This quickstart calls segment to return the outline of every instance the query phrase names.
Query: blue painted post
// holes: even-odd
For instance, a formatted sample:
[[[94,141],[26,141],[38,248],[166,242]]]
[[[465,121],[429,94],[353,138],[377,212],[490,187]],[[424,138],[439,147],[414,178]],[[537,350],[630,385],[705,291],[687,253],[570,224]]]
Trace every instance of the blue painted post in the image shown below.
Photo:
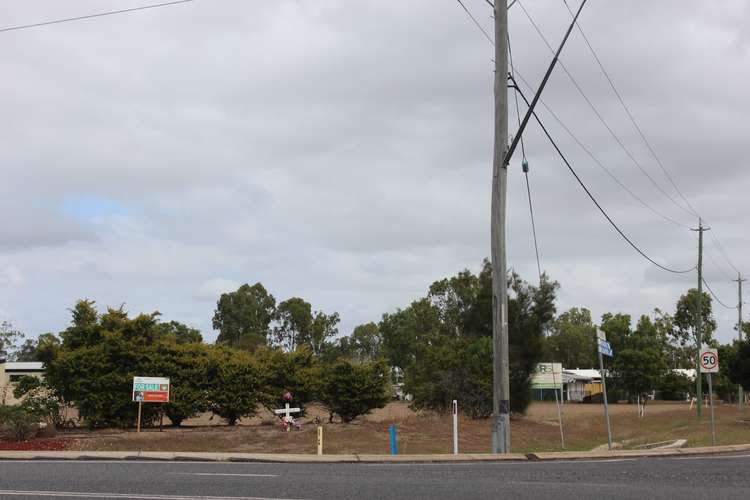
[[[389,427],[391,455],[396,455],[398,454],[397,445],[397,433],[396,428],[394,424],[393,424]]]

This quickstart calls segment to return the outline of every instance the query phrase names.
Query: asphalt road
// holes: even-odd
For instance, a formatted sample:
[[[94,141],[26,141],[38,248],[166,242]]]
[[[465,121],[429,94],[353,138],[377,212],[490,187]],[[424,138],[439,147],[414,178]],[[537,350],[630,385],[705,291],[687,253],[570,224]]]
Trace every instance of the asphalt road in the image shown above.
[[[0,500],[10,498],[29,499],[69,498],[183,500],[206,498],[214,500],[263,498],[272,499],[366,499],[389,498],[556,499],[750,499],[750,455],[693,458],[689,457],[584,461],[439,464],[298,464],[98,461],[89,462],[49,461],[0,461]]]

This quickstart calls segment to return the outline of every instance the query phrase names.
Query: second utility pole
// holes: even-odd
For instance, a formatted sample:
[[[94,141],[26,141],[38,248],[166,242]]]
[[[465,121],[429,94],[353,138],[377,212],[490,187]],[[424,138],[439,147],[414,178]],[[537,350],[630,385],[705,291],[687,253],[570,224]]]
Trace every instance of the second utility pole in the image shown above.
[[[506,245],[505,241],[506,221],[507,167],[505,158],[508,147],[508,104],[507,99],[508,49],[507,4],[506,0],[494,0],[495,36],[494,112],[495,120],[491,212],[491,248],[493,300],[492,312],[493,330],[493,400],[492,453],[508,453],[510,449],[510,401],[508,339]]]
[[[742,307],[743,303],[742,294],[742,283],[747,280],[744,280],[741,275],[738,271],[738,279],[734,281],[738,282],[738,322],[737,326],[738,332],[738,338],[741,342],[743,338],[743,330]],[[742,385],[738,385],[738,409],[743,411],[744,407],[744,394],[743,390]]]
[[[703,233],[711,228],[704,228],[702,224],[702,219],[699,218],[699,228],[693,230],[699,233],[698,263],[697,267],[698,281],[698,295],[696,309],[695,329],[696,337],[696,364],[695,368],[696,372],[696,390],[697,416],[701,419],[703,398],[702,387],[702,376],[700,368],[700,352],[702,348],[702,310],[703,288],[702,262],[703,260]]]

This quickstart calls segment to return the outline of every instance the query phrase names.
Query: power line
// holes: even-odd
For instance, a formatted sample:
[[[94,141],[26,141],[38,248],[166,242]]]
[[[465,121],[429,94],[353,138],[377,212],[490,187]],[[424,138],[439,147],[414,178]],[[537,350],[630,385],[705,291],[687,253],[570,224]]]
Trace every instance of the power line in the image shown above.
[[[732,278],[730,274],[726,272],[726,270],[720,265],[718,263],[711,255],[710,253],[706,253],[713,265],[726,279],[731,280],[732,280]]]
[[[564,72],[587,103],[594,113],[623,151],[653,186],[676,206],[690,215],[695,217],[695,213],[680,204],[668,193],[664,190],[661,186],[648,172],[635,157],[620,138],[614,131],[609,124],[590,99],[580,85],[561,60],[560,65]],[[522,2],[518,0],[517,3],[531,23],[537,33],[550,51],[554,52],[553,48]]]
[[[709,291],[712,297],[722,306],[727,309],[732,310],[736,310],[738,306],[729,306],[722,302],[713,291],[706,281],[705,278],[701,278],[703,283]]]
[[[644,258],[659,268],[666,271],[677,274],[683,274],[691,272],[695,270],[695,266],[685,270],[676,270],[662,265],[655,261],[642,250],[624,233],[603,208],[573,168],[535,112],[532,113],[535,119],[569,170],[591,200],[610,224],[625,241]],[[513,87],[519,94],[524,101],[529,105],[531,105],[515,81],[511,78]]]
[[[541,98],[539,101],[546,110],[587,154],[601,168],[623,189],[642,205],[656,215],[671,223],[683,228],[691,228],[660,212],[642,199],[616,177],[578,138],[550,108]],[[666,268],[655,262],[630,241],[628,237],[620,230],[598,204],[585,186],[580,183],[605,216],[626,241],[644,257],[655,265],[665,270],[678,273],[692,271],[677,271]],[[527,190],[537,262],[538,272],[541,276],[541,267],[539,262],[538,243],[535,226],[528,174],[525,172]],[[483,33],[490,43],[494,46],[494,42],[463,3],[458,0],[466,13]],[[516,70],[512,60],[512,53],[510,49],[510,39],[509,44],[509,54],[512,76],[518,75],[525,85],[533,91],[533,89],[526,79]],[[520,121],[520,113],[518,109],[518,96],[515,95],[517,115]],[[524,158],[525,156],[523,138],[521,138],[521,144]],[[542,126],[551,142],[551,137]],[[535,113],[535,119],[542,125]]]
[[[477,27],[484,35],[490,43],[494,46],[494,41],[478,21],[473,15],[462,1],[463,0],[457,0],[458,3],[474,23]]]
[[[656,262],[638,247],[616,224],[601,206],[593,195],[585,185],[567,160],[535,112],[533,112],[534,117],[566,165],[589,197],[608,221],[621,237],[644,258],[659,268],[672,273],[681,274],[691,272],[696,267],[686,270],[676,270],[668,268]],[[546,104],[541,99],[540,101],[544,107],[589,156],[625,190],[640,203],[657,215],[681,227],[689,227],[674,220],[656,210],[644,201],[628,188],[591,153],[585,146]],[[466,12],[493,46],[494,42],[487,34],[468,9],[459,1]],[[568,75],[598,116],[603,120],[598,112],[569,72],[565,70]],[[518,86],[515,80],[512,76],[513,87],[521,96],[528,105],[530,104]],[[531,205],[530,190],[527,183],[527,191],[529,195],[530,209],[533,213],[533,205]],[[519,76],[527,86],[531,87],[527,81],[519,73]],[[543,35],[537,27],[537,31],[550,48]],[[515,73],[517,72],[511,62],[511,70]],[[668,195],[664,193],[673,203],[677,203]],[[614,131],[605,124],[612,134]],[[520,7],[524,8],[522,4],[518,2]],[[536,26],[533,21],[529,16],[530,21]],[[683,206],[676,205],[685,210]],[[636,160],[630,154],[632,160]],[[648,174],[644,172],[649,178]]]
[[[0,32],[15,31],[49,25],[94,18],[143,10],[169,6],[190,2],[194,0],[178,0],[174,1],[125,9],[110,11],[87,15],[61,19],[31,24],[0,28]]]
[[[545,109],[578,145],[594,162],[599,167],[619,186],[631,196],[635,200],[654,214],[668,222],[684,229],[688,229],[691,227],[682,223],[658,210],[640,197],[623,183],[597,156],[584,144],[546,103],[540,99],[540,102]],[[533,88],[527,80],[516,69],[516,76],[533,92]]]
[[[679,188],[674,179],[664,165],[655,149],[644,133],[642,128],[622,96],[589,39],[583,30],[579,21],[576,21],[576,26],[584,41],[597,64],[635,129],[659,167],[673,187],[695,216],[700,216],[688,199]],[[722,255],[731,268],[739,272],[729,258],[715,235],[711,232],[711,237]],[[572,17],[574,13],[567,1],[568,0],[562,1]],[[714,263],[722,272],[726,274],[722,268],[711,258]]]
[[[528,172],[529,171],[528,164],[526,157],[524,139],[522,134],[521,138],[522,160],[522,168],[525,178],[526,187],[530,216],[533,240],[540,285],[542,284],[542,274],[540,262],[538,241],[535,222]],[[515,74],[510,37],[508,33],[507,38],[510,69],[511,77]],[[518,93],[514,91],[515,105],[519,129],[520,130],[521,125],[521,117],[518,97]]]
[[[729,265],[735,272],[740,273],[740,271],[733,264],[729,258],[724,250],[722,245],[717,237],[711,233],[710,233],[713,241],[716,247]]]
[[[586,35],[578,21],[577,20],[576,25],[584,41],[604,76],[638,134],[643,141],[652,156],[677,193],[691,210],[695,216],[700,216],[688,199],[679,188],[674,179],[664,165],[655,149],[644,133],[642,128],[622,96],[589,39]],[[711,232],[711,236],[720,252],[731,268],[739,272],[729,258],[715,235]],[[567,1],[568,0],[562,0],[569,13],[573,16],[574,13]]]
[[[583,31],[579,22],[576,22],[577,27],[591,53],[619,101],[639,135],[646,145],[651,154],[666,177],[694,215],[699,216],[697,212],[686,197],[679,188],[673,178],[665,167],[652,145],[643,132],[629,108],[622,97],[589,40]],[[574,14],[567,2],[567,0],[563,0],[564,4],[572,16]]]

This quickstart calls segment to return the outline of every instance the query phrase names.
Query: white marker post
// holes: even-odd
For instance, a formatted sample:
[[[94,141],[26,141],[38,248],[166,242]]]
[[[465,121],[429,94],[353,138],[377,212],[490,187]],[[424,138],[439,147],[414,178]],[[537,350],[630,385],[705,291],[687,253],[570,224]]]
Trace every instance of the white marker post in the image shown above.
[[[711,421],[712,441],[712,445],[716,446],[715,418],[714,415],[714,407],[712,389],[712,373],[719,373],[719,361],[717,349],[707,348],[702,348],[699,359],[700,361],[700,373],[707,373],[709,392],[709,400]]]
[[[453,454],[456,455],[458,454],[458,417],[457,400],[453,400],[452,404],[453,416]]]
[[[323,455],[323,427],[318,425],[317,430],[317,452],[318,456]]]
[[[611,347],[606,340],[606,335],[604,331],[597,329],[598,345],[598,352],[600,367],[600,371],[602,383],[604,410],[608,436],[608,449],[612,451],[612,440],[610,420],[608,412],[608,404],[606,388],[605,374],[603,364],[603,355],[606,355],[610,357],[613,355]]]

